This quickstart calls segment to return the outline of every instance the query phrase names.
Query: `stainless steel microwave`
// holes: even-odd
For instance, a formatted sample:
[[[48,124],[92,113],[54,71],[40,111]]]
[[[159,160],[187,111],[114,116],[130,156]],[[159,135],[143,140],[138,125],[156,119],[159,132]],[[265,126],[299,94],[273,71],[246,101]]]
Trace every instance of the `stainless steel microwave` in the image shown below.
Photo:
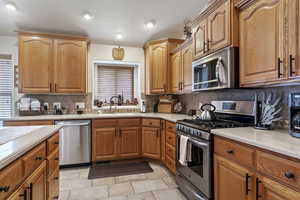
[[[215,89],[234,88],[238,87],[238,48],[234,47],[228,47],[193,62],[192,65],[192,90],[195,91],[211,90]]]

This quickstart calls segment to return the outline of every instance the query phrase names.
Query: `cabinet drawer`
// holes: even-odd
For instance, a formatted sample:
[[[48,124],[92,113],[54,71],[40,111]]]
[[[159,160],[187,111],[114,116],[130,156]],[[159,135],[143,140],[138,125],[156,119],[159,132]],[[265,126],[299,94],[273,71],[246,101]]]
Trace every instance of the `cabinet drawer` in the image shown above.
[[[58,199],[59,193],[59,168],[57,168],[50,177],[49,177],[47,181],[48,195],[48,200],[53,200]]]
[[[143,119],[142,122],[143,127],[144,126],[159,127],[160,127],[160,119]]]
[[[49,155],[55,150],[59,147],[59,135],[60,134],[56,133],[54,135],[47,140],[47,155]]]
[[[20,184],[23,179],[23,173],[22,164],[21,160],[17,160],[5,168],[0,171],[0,187],[6,187],[7,191],[8,192],[0,192],[0,199],[5,199],[11,191],[12,191]]]
[[[169,157],[175,161],[176,159],[176,149],[172,146],[170,144],[166,144],[166,153]]]
[[[48,176],[51,176],[55,169],[58,168],[59,164],[59,149],[57,148],[53,153],[49,155],[47,159],[48,159]]]
[[[167,154],[166,156],[166,166],[174,173],[176,173],[176,166],[175,161],[171,159]]]
[[[118,123],[120,127],[121,126],[124,126],[122,127],[127,126],[125,127],[130,126],[139,126],[140,124],[140,119],[136,118],[130,118],[132,119],[128,118],[130,119],[119,119]]]
[[[240,145],[236,143],[217,137],[215,137],[214,140],[214,152],[227,158],[234,160],[250,167],[254,167],[254,164],[255,150],[245,146]]]
[[[118,122],[118,120],[116,119],[105,119],[101,120],[93,120],[92,122],[92,126],[95,127],[113,127],[117,126]]]
[[[32,173],[35,169],[39,167],[39,166],[46,158],[46,146],[45,142],[36,147],[24,156],[22,159],[24,170],[24,174],[26,177]]]
[[[168,121],[166,121],[166,130],[172,132],[176,133],[176,124]]]
[[[176,134],[172,132],[166,131],[166,143],[172,145],[174,148],[176,145]]]
[[[52,125],[54,124],[53,121],[37,120],[39,121],[6,121],[4,122],[4,126],[30,126],[45,125]]]
[[[258,151],[257,152],[257,170],[262,173],[266,174],[275,178],[279,179],[284,182],[300,189],[300,163],[283,158],[275,156],[271,154]]]

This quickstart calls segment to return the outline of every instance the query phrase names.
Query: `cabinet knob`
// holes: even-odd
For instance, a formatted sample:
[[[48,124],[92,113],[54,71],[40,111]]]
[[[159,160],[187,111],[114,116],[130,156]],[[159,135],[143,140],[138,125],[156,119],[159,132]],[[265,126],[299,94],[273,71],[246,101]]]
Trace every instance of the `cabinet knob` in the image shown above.
[[[229,154],[234,154],[234,151],[232,150],[227,150],[226,152]]]
[[[286,172],[284,175],[286,178],[291,179],[295,178],[295,175],[291,172]]]
[[[36,156],[36,160],[43,160],[43,157],[38,156],[37,158]]]
[[[55,158],[53,159],[57,161],[59,160],[59,157],[57,157]]]
[[[57,141],[55,142],[53,143],[57,145],[60,143]]]

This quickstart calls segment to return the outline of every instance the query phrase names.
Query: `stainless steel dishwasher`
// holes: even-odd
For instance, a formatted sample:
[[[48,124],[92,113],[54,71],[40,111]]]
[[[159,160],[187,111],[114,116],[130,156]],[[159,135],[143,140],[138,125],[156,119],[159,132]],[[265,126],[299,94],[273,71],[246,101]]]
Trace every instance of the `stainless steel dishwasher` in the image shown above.
[[[86,165],[91,163],[91,126],[90,128],[91,120],[70,120],[68,121],[56,121],[55,124],[64,126],[59,132],[60,144],[59,148],[60,152],[60,160],[59,165],[62,167],[66,167],[82,165]]]

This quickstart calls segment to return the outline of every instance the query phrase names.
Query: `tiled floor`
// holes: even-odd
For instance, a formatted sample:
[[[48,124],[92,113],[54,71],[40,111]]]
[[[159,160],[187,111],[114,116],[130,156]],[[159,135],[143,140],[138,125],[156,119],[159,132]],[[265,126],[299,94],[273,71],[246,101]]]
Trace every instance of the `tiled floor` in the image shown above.
[[[164,167],[155,163],[149,163],[155,172],[150,173],[134,175],[89,180],[87,179],[88,173],[88,168],[61,170],[60,173],[60,200],[186,200],[186,199],[177,188],[173,175]]]

